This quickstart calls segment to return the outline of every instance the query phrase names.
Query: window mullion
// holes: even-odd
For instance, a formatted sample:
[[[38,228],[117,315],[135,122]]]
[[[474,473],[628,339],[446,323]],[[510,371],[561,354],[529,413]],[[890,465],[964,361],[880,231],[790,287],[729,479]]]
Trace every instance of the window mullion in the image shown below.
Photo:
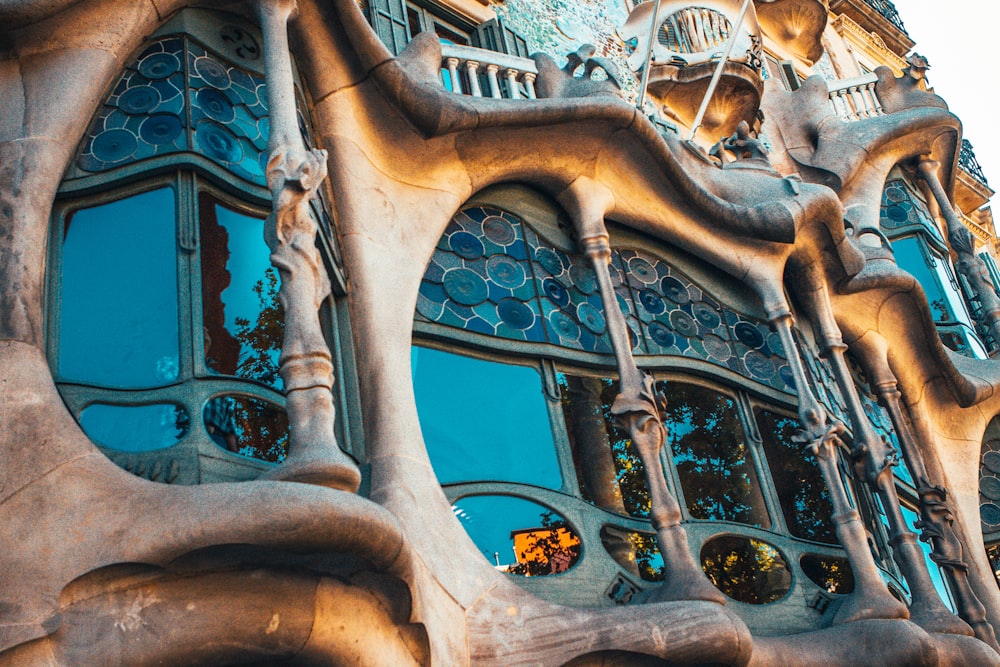
[[[782,533],[789,533],[783,514],[778,496],[767,465],[761,436],[753,415],[752,404],[747,394],[743,391],[737,391],[737,401],[740,419],[746,434],[754,467],[765,505],[771,521],[771,530]]]
[[[540,362],[540,370],[542,378],[542,386],[550,422],[553,440],[556,450],[556,454],[563,480],[561,491],[578,497],[582,496],[574,462],[561,401],[561,396],[555,364],[551,359],[544,358]]]
[[[201,321],[200,313],[201,293],[197,194],[197,180],[194,172],[179,172],[177,176],[178,219],[177,224],[178,254],[179,329],[181,334],[180,369],[182,378],[205,375],[204,354],[199,355],[198,350],[203,348],[203,333],[198,325]]]

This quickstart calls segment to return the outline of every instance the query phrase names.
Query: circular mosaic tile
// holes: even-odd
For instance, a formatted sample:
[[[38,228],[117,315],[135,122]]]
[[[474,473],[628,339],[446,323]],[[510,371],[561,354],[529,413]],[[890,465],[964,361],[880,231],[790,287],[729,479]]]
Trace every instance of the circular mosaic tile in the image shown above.
[[[713,334],[709,334],[704,337],[703,342],[705,349],[709,356],[720,361],[726,361],[731,355],[731,349],[728,342]]]
[[[194,68],[196,73],[200,77],[207,83],[215,88],[222,89],[228,88],[231,84],[229,73],[227,68],[217,61],[207,56],[202,56],[195,59]]]
[[[501,287],[512,290],[518,288],[524,284],[526,280],[526,274],[524,268],[518,261],[507,255],[502,254],[498,254],[490,257],[487,261],[486,267],[488,278]]]
[[[756,326],[748,322],[738,322],[734,327],[734,334],[739,341],[751,349],[759,349],[764,343],[764,336]]]
[[[572,318],[562,311],[555,310],[549,314],[549,320],[553,328],[557,333],[563,342],[570,342],[578,340],[580,335],[580,328]]]
[[[639,301],[649,314],[656,315],[664,312],[666,308],[665,303],[657,293],[648,289],[644,289],[639,294]]]
[[[560,308],[564,308],[570,303],[570,294],[561,283],[550,278],[543,281],[542,286],[544,293]]]
[[[886,189],[885,194],[887,199],[892,202],[900,202],[906,200],[906,194],[902,187],[894,186]]]
[[[115,162],[123,160],[131,156],[138,146],[136,136],[124,129],[112,129],[101,133],[94,138],[91,149],[94,156],[99,160],[105,162]]]
[[[135,115],[147,113],[156,107],[160,101],[160,93],[154,86],[138,86],[129,89],[122,94],[118,101],[118,107],[127,113]]]
[[[198,91],[196,97],[197,105],[212,119],[223,123],[227,123],[233,121],[235,117],[235,110],[231,102],[225,95],[214,89],[208,88]]]
[[[449,239],[449,245],[452,250],[462,258],[472,260],[483,256],[485,249],[483,243],[473,234],[466,232],[456,232],[451,235]]]
[[[699,333],[699,329],[697,323],[692,316],[681,310],[675,310],[670,315],[669,320],[673,329],[680,334],[688,338],[697,337]]]
[[[756,350],[750,350],[744,355],[743,360],[748,372],[754,377],[758,379],[768,380],[774,376],[776,371],[775,364],[768,358],[760,352]]]
[[[506,246],[513,242],[516,238],[516,233],[513,225],[502,217],[498,216],[487,216],[482,223],[485,236],[492,242],[502,246]]]
[[[149,116],[145,119],[140,127],[139,133],[142,139],[152,144],[167,144],[172,142],[180,135],[183,128],[182,121],[178,116],[171,114],[156,114]]]
[[[675,338],[672,332],[665,326],[659,322],[653,321],[648,326],[648,332],[651,339],[658,345],[662,347],[671,347],[675,342]]]
[[[633,257],[628,262],[628,271],[641,282],[648,285],[654,283],[658,276],[656,270],[649,262],[642,258],[638,257]]]
[[[992,503],[987,503],[980,506],[980,513],[982,522],[988,525],[995,525],[1000,524],[1000,506]]]
[[[145,78],[153,80],[166,78],[180,70],[180,61],[174,54],[166,53],[156,53],[143,58],[138,65],[138,70]]]
[[[591,332],[596,335],[600,335],[604,333],[606,327],[606,323],[603,315],[597,307],[589,303],[585,302],[578,305],[577,310],[577,316],[582,325]]]
[[[1000,479],[991,476],[987,476],[980,479],[979,486],[981,493],[988,498],[995,501],[1000,500]]]
[[[987,452],[983,458],[983,463],[988,470],[1000,474],[1000,452]]]
[[[516,329],[523,330],[530,328],[534,323],[534,312],[527,305],[522,302],[512,298],[505,298],[500,301],[497,306],[497,311],[501,319],[507,324]]]
[[[549,273],[554,276],[560,275],[566,267],[562,258],[558,252],[549,248],[539,248],[536,252],[536,259],[541,266]]]
[[[887,208],[887,216],[892,220],[896,222],[905,222],[908,218],[908,211],[901,205],[895,205]]]
[[[198,142],[207,156],[228,163],[237,163],[243,158],[243,150],[235,136],[221,126],[209,121],[202,121],[197,124],[195,129]]]
[[[709,329],[716,329],[721,323],[721,317],[717,311],[711,306],[705,302],[699,301],[692,304],[692,311],[696,319],[705,327]]]
[[[469,269],[460,268],[450,270],[444,274],[443,285],[445,292],[449,298],[462,305],[471,306],[481,303],[486,300],[489,291],[487,284],[480,275]]]
[[[668,276],[661,281],[661,290],[665,296],[675,303],[680,304],[687,303],[691,298],[686,286],[675,278]]]

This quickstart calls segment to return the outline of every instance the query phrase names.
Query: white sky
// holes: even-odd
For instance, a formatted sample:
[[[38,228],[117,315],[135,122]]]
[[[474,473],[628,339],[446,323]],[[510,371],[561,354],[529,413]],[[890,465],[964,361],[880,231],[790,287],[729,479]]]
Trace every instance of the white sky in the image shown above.
[[[946,100],[951,111],[963,121],[963,136],[972,143],[975,153],[992,188],[1000,192],[1000,111],[1000,76],[990,73],[996,61],[994,55],[1000,47],[1000,2],[992,0],[893,0],[910,37],[917,43],[913,50],[927,57],[931,67],[928,73],[928,80],[935,92]],[[1000,214],[1000,196],[994,199],[994,214]]]

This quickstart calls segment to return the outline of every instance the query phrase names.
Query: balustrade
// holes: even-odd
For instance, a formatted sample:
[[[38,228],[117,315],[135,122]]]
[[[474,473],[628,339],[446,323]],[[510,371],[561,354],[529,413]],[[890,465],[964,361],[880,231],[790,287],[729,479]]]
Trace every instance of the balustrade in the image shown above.
[[[877,95],[875,87],[878,79],[874,73],[869,73],[853,78],[828,82],[828,92],[831,104],[839,117],[845,121],[853,121],[885,115],[885,112]]]
[[[534,83],[538,73],[535,63],[530,59],[463,45],[442,44],[442,79],[446,87],[454,93],[498,99],[536,99]]]

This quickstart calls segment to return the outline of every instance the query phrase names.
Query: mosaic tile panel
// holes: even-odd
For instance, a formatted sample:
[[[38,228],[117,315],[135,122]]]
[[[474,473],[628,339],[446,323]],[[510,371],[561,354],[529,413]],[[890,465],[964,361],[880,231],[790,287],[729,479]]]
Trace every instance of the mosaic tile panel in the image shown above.
[[[941,239],[940,231],[933,221],[923,202],[916,198],[902,179],[895,179],[887,182],[883,190],[880,212],[880,226],[885,230],[917,226],[922,226],[935,238]]]
[[[507,25],[525,38],[531,52],[543,51],[555,57],[560,66],[564,66],[567,54],[575,52],[584,44],[589,43],[596,47],[595,55],[609,59],[618,69],[624,97],[633,102],[638,94],[638,80],[626,63],[632,49],[617,36],[617,29],[624,24],[628,16],[625,0],[492,0],[491,6]]]
[[[243,179],[259,185],[266,185],[264,171],[267,157],[268,113],[263,77],[240,68],[188,38],[167,37],[151,44],[127,67],[100,111],[88,134],[77,162],[79,168],[87,172],[96,173],[149,158],[190,150],[201,154]]]
[[[981,462],[979,484],[980,515],[983,533],[988,534],[1000,531],[1000,440],[991,440],[983,444],[981,455]]]
[[[442,236],[422,282],[418,298],[417,318],[459,329],[514,340],[546,343],[570,349],[611,355],[604,310],[594,272],[585,258],[558,250],[512,214],[492,207],[482,206],[465,209],[455,216]],[[675,355],[706,361],[785,392],[794,393],[794,385],[781,343],[766,323],[754,320],[723,307],[692,280],[660,258],[636,249],[619,249],[612,252],[610,273],[619,306],[629,327],[635,355]]]

